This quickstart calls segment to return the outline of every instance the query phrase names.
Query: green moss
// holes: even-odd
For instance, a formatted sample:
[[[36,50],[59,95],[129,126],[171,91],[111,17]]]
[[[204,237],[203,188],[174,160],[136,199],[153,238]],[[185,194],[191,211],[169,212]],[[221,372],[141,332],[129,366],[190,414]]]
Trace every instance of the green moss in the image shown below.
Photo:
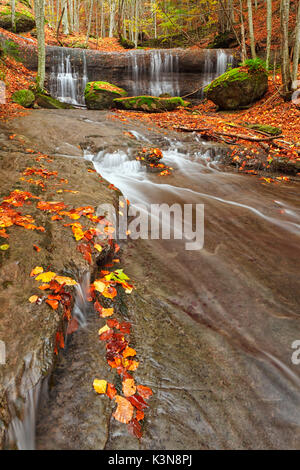
[[[41,93],[37,93],[36,97],[36,101],[38,105],[44,108],[51,109],[73,109],[75,108],[71,105],[66,103],[63,103],[56,99],[50,96]]]
[[[122,47],[124,47],[124,49],[131,49],[135,48],[135,46],[134,42],[131,41],[122,37],[121,35],[119,41]]]
[[[114,93],[120,96],[126,96],[127,92],[123,89],[119,87],[108,82],[100,81],[96,81],[98,82],[89,82],[86,86],[85,91],[85,95],[91,93],[96,90],[97,91],[104,91]]]
[[[163,98],[144,95],[146,96],[140,96],[124,98],[114,99],[116,106],[129,110],[140,110],[150,112],[157,112],[170,111],[175,109],[180,106],[188,106],[189,103],[185,101],[179,97]]]
[[[240,81],[247,80],[249,77],[249,73],[243,70],[240,70],[240,68],[235,68],[229,70],[216,79],[204,88],[204,92],[207,93],[209,89],[211,89],[220,85],[230,86],[230,83],[236,81]]]
[[[12,57],[16,60],[18,61],[22,60],[20,58],[20,53],[19,46],[15,43],[13,41],[5,40],[2,46],[4,54]]]
[[[250,124],[245,127],[263,132],[267,134],[274,135],[279,135],[283,132],[282,131],[281,129],[270,125],[262,124]]]
[[[27,89],[22,89],[13,93],[12,98],[13,102],[17,103],[26,108],[28,108],[32,106],[35,100],[35,96],[32,91],[31,91]]]

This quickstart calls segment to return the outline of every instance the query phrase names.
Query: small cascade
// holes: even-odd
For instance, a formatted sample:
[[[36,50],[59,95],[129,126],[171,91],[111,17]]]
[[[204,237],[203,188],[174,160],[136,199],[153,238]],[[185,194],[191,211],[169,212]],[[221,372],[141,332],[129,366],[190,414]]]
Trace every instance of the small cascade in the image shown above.
[[[218,49],[215,51],[208,48],[205,52],[205,59],[203,75],[203,81],[202,88],[200,94],[202,98],[204,94],[203,88],[210,83],[215,79],[224,73],[225,73],[228,68],[233,65],[234,59],[232,54],[228,54],[222,49]]]
[[[88,80],[87,68],[85,51],[82,52],[82,70],[78,67],[72,65],[70,55],[62,48],[59,55],[53,55],[53,59],[50,77],[50,94],[62,102],[79,106],[85,105],[84,98],[84,90]]]
[[[134,51],[129,54],[128,65],[128,70],[131,77],[133,95],[149,94],[154,96],[158,96],[162,94],[167,93],[173,96],[178,96],[180,92],[178,75],[179,71],[179,59],[176,52],[172,52],[163,50],[152,50],[147,53]]]

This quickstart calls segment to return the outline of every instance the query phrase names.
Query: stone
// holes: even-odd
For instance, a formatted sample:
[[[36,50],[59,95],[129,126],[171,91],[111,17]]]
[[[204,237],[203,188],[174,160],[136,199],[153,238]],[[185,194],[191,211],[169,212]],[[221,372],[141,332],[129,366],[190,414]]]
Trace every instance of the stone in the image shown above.
[[[56,99],[48,95],[43,94],[39,92],[36,96],[36,104],[41,107],[43,108],[52,109],[73,109],[75,108],[71,105],[66,103],[63,103]]]
[[[181,106],[188,106],[188,102],[179,97],[163,98],[152,96],[136,96],[134,97],[120,98],[113,100],[117,108],[128,110],[134,110],[150,112],[160,112],[171,111],[176,109]]]
[[[229,70],[209,84],[204,90],[208,99],[214,102],[220,109],[227,110],[234,110],[246,107],[263,97],[268,88],[268,77],[266,72],[261,69],[257,70],[253,69],[251,70],[244,67],[240,67]]]
[[[23,14],[16,12],[16,32],[18,33],[31,31],[34,27],[35,29],[35,22],[34,17],[29,14]],[[11,13],[7,13],[0,13],[0,27],[9,31],[12,31]]]
[[[88,109],[98,110],[105,109],[111,109],[114,105],[114,99],[127,96],[127,92],[123,89],[119,87],[108,82],[100,81],[95,81],[93,82],[89,82],[86,86],[84,94],[86,104]]]

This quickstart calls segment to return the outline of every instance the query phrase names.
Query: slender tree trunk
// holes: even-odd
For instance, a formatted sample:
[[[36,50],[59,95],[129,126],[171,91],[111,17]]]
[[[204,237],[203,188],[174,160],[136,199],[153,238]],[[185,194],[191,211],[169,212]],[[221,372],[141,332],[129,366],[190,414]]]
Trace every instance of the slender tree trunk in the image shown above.
[[[293,89],[295,89],[300,88],[297,86],[298,68],[299,63],[300,45],[300,2],[298,8],[297,21],[295,35],[295,40],[293,58],[293,68],[292,75]]]
[[[67,0],[63,0],[62,5],[62,10],[64,7],[64,13],[62,18],[63,32],[65,35],[69,34],[69,29],[68,12],[68,4]]]
[[[11,17],[12,31],[15,32],[16,32],[16,26],[15,9],[15,0],[11,0]]]
[[[255,42],[254,32],[253,21],[253,19],[252,0],[247,0],[248,10],[249,30],[250,41],[251,53],[253,59],[257,58],[256,57]]]
[[[91,24],[93,8],[94,0],[91,0],[90,7],[89,16],[87,32],[86,39],[86,45],[88,42],[90,34]]]
[[[272,0],[267,0],[267,43],[266,60],[266,64],[267,70],[269,69],[270,57],[271,48],[272,30]]]
[[[42,90],[44,89],[45,73],[45,36],[44,27],[45,23],[44,6],[44,0],[34,0],[34,5],[36,22],[37,32],[37,39],[38,57],[38,61],[37,84],[38,88]]]
[[[290,0],[281,0],[281,51],[282,55],[281,70],[282,75],[283,95],[284,99],[289,100],[291,96],[291,72],[289,52],[289,16]]]
[[[247,58],[247,54],[245,36],[245,29],[244,22],[243,7],[242,0],[239,0],[240,8],[240,13],[241,31],[241,43],[242,61],[244,62]]]

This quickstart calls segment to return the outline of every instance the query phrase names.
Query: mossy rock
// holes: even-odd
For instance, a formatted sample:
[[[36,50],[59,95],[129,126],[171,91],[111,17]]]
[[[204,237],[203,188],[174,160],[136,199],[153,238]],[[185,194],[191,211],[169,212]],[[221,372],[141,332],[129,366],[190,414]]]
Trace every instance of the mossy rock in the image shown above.
[[[23,89],[15,92],[12,96],[12,101],[16,103],[17,103],[25,108],[29,108],[33,106],[35,100],[35,96],[33,92],[27,89]]]
[[[20,13],[16,12],[16,32],[18,33],[31,31],[36,25],[34,17],[29,13],[24,11],[24,13]],[[5,10],[5,12],[0,14],[0,27],[9,31],[13,31],[11,19],[11,15],[10,11],[8,14]]]
[[[257,130],[270,135],[274,136],[282,134],[282,130],[281,129],[270,125],[260,124],[248,124],[247,127],[251,129]]]
[[[266,92],[268,88],[268,77],[266,71],[262,70],[250,70],[244,67],[240,67],[229,70],[215,80],[204,89],[208,99],[212,101],[219,106],[220,109],[231,110],[241,109],[250,105],[261,98]]]
[[[48,95],[43,94],[41,93],[37,93],[36,96],[36,102],[40,107],[50,109],[73,109],[75,108],[71,105],[66,103],[61,102],[58,100]]]
[[[107,82],[99,81],[89,82],[86,86],[84,94],[86,104],[88,109],[98,110],[105,109],[111,109],[114,105],[114,99],[127,96],[127,92],[123,89],[117,86]]]
[[[134,42],[130,41],[131,40],[126,39],[121,36],[119,40],[121,46],[125,49],[131,49],[135,48],[135,46]]]
[[[123,98],[113,99],[116,107],[127,110],[135,110],[147,112],[160,112],[171,111],[181,106],[187,106],[190,104],[179,97],[163,98],[151,96],[136,96],[134,97]]]

